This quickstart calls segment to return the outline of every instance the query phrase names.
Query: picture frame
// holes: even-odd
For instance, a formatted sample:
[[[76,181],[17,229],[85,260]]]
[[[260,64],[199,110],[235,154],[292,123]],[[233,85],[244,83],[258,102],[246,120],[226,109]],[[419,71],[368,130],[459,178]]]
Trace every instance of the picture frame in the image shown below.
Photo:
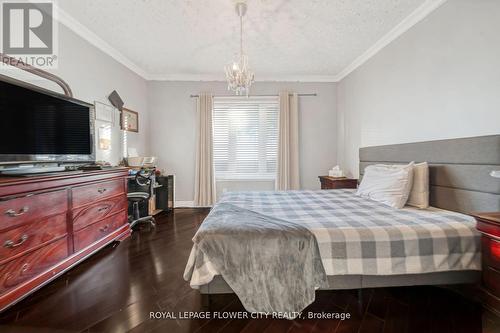
[[[111,125],[107,124],[109,125],[103,125],[98,128],[98,149],[101,150],[106,150],[106,151],[111,149],[112,140],[111,133],[112,130]]]
[[[113,106],[102,103],[94,100],[95,118],[97,120],[114,124],[114,117],[115,109]]]
[[[136,134],[139,130],[139,116],[138,112],[129,109],[123,108],[121,112],[120,119],[120,123],[121,129],[127,131],[132,132],[136,132]]]

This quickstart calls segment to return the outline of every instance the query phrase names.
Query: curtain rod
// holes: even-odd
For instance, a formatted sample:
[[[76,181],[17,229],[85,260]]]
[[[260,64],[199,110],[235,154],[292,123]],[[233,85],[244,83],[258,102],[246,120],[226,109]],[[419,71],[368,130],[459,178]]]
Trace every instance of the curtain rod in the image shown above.
[[[249,95],[249,97],[277,97],[280,95],[272,94],[266,94],[262,95]],[[241,96],[235,95],[216,95],[212,97],[243,97],[246,95],[239,95]],[[304,93],[302,94],[296,94],[299,96],[317,96],[317,93]],[[195,98],[199,97],[199,95],[190,95],[191,98]],[[292,96],[294,94],[289,94],[289,96]]]

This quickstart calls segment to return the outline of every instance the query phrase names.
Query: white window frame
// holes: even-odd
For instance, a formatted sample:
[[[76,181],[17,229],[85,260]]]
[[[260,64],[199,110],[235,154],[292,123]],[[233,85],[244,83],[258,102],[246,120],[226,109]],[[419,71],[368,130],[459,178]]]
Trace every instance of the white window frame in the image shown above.
[[[214,167],[214,176],[216,181],[275,181],[276,175],[278,146],[279,106],[279,96],[253,96],[249,97],[243,96],[216,96],[213,102],[213,137],[216,138],[215,130],[217,119],[218,103],[224,104],[233,103],[237,106],[239,102],[244,103],[250,101],[257,104],[266,104],[267,107],[273,109],[271,112],[276,112],[275,122],[274,126],[276,130],[275,137],[271,143],[275,150],[275,168],[267,173],[267,157],[268,137],[266,137],[266,126],[270,126],[267,120],[269,109],[259,108],[259,139],[258,160],[259,164],[257,172],[247,173],[237,172],[236,167],[236,153],[234,150],[236,146],[232,145],[228,146],[228,171],[224,172],[217,171],[216,164],[215,141],[213,145]],[[228,135],[233,136],[236,134],[230,129]],[[229,138],[229,140],[235,140],[235,138]],[[229,127],[232,125],[228,124]]]

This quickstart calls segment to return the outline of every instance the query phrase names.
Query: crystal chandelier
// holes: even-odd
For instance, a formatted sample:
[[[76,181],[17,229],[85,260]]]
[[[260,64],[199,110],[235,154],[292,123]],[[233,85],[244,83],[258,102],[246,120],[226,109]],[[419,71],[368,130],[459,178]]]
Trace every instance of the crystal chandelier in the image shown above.
[[[250,70],[247,56],[243,52],[243,16],[246,14],[247,6],[244,1],[237,1],[236,6],[236,11],[240,19],[240,57],[230,65],[225,66],[226,79],[228,83],[228,90],[234,91],[238,95],[246,94],[248,96],[250,87],[254,81],[254,73]]]

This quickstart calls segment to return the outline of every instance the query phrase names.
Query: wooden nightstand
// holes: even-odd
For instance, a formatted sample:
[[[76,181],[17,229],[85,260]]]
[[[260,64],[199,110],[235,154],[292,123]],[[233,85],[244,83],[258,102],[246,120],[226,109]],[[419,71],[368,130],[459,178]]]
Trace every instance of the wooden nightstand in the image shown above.
[[[493,212],[489,213],[475,213],[471,215],[476,218],[477,224],[477,228],[482,234],[481,240],[482,256],[482,277],[483,301],[485,306],[500,314],[500,212]]]
[[[331,189],[352,188],[357,188],[357,179],[352,179],[344,177],[319,176],[319,177],[321,184],[321,189]]]

